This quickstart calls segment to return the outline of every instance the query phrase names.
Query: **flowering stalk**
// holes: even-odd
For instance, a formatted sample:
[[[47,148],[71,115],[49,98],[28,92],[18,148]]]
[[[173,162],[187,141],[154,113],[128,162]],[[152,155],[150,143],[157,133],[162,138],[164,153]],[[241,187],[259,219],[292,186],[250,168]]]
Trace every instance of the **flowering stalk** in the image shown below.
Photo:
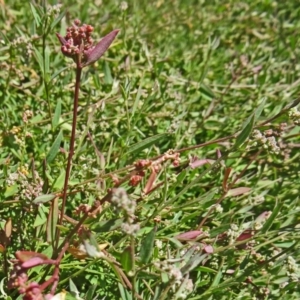
[[[72,158],[74,154],[75,140],[79,93],[82,68],[96,62],[104,53],[109,47],[115,38],[119,31],[118,29],[113,31],[108,34],[95,45],[91,36],[94,29],[93,26],[84,24],[80,26],[80,20],[75,20],[72,26],[68,27],[66,36],[62,37],[59,33],[56,34],[61,44],[61,50],[64,55],[73,59],[76,64],[76,78],[74,96],[73,112],[72,131],[70,141],[70,145],[65,178],[62,198],[63,198],[59,224],[61,225],[63,220],[66,203],[68,185],[72,162]],[[58,229],[56,241],[58,245],[59,231]]]
[[[20,251],[16,253],[16,258],[12,275],[8,284],[9,288],[18,288],[19,293],[23,295],[23,299],[29,300],[32,299],[38,300],[47,299],[52,299],[58,284],[59,276],[59,266],[62,258],[69,246],[73,234],[78,232],[80,227],[89,214],[88,213],[94,212],[98,207],[96,202],[95,205],[85,214],[59,247],[58,246],[60,233],[57,229],[56,240],[56,249],[54,255],[57,259],[50,259],[42,254],[28,251]],[[74,96],[72,128],[68,158],[62,198],[63,198],[59,224],[62,224],[66,202],[68,185],[72,162],[72,158],[74,154],[78,104],[81,74],[83,67],[90,65],[99,59],[109,47],[120,30],[114,30],[107,35],[99,42],[94,46],[91,36],[94,27],[84,24],[80,26],[80,20],[75,20],[72,26],[68,27],[66,36],[64,37],[57,33],[57,36],[61,44],[61,50],[64,55],[73,59],[76,64],[76,76]],[[54,272],[52,276],[42,284],[35,282],[28,282],[27,270],[40,265],[54,266]],[[51,285],[52,286],[49,294],[44,297],[42,292]]]

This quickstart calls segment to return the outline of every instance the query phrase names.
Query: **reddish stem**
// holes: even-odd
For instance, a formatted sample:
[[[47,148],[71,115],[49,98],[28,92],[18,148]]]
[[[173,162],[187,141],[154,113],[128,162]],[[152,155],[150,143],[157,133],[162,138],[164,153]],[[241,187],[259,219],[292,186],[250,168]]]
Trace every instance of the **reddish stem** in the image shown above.
[[[62,200],[61,212],[59,221],[59,225],[61,225],[63,221],[65,208],[66,204],[67,195],[67,191],[72,163],[72,158],[74,154],[75,142],[76,129],[77,119],[77,114],[79,97],[80,83],[82,68],[80,64],[80,60],[78,56],[76,69],[76,73],[75,90],[74,95],[73,112],[72,129],[70,141],[70,145],[67,164],[64,184]],[[57,231],[56,240],[56,247],[57,247],[59,243],[60,232],[59,228]]]

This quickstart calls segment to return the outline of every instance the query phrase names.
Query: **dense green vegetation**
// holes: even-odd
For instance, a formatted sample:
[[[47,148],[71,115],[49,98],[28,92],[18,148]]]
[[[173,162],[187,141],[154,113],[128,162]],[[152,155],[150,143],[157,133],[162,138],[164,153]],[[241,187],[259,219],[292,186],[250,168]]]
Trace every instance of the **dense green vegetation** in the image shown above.
[[[56,294],[65,289],[71,299],[299,299],[300,260],[299,145],[299,126],[300,114],[297,109],[300,87],[300,7],[297,1],[174,0],[128,1],[65,1],[61,7],[54,1],[29,1],[1,0],[0,5],[0,101],[1,105],[0,200],[1,217],[0,256],[3,267],[0,274],[1,299],[23,299],[16,288],[8,289],[15,253],[22,250],[38,252],[56,260],[58,238],[61,244],[73,229],[72,246],[60,262],[60,274]],[[76,18],[94,27],[93,37],[96,41],[117,27],[120,32],[111,47],[97,63],[82,69],[75,151],[68,190],[64,222],[58,226],[72,125],[73,98],[75,81],[75,63],[61,54],[56,32],[65,35],[66,29]],[[42,284],[53,275],[53,268],[42,265],[28,269],[29,281]],[[88,205],[92,207],[96,200],[101,204],[97,213],[87,218],[80,230],[74,229]],[[133,216],[126,210],[120,201],[130,201]],[[78,247],[90,255],[84,259],[78,256]],[[107,248],[94,250],[95,242]],[[124,229],[130,223],[133,234]]]

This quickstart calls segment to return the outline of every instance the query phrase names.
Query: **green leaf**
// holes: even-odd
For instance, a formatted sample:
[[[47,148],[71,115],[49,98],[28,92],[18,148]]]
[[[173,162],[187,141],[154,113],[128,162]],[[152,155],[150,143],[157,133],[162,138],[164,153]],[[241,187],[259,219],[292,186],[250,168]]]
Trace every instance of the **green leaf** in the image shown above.
[[[60,131],[57,137],[52,145],[50,150],[46,158],[46,160],[48,164],[53,161],[55,157],[59,151],[61,143],[63,138],[63,134],[62,131]]]
[[[200,266],[196,268],[196,270],[201,272],[208,273],[216,273],[217,271],[213,269],[207,267],[201,266]]]
[[[58,126],[60,120],[61,114],[61,101],[59,98],[57,101],[55,112],[52,120],[52,124],[54,129]]]
[[[281,207],[282,209],[284,203],[282,202],[280,203],[279,204],[277,200],[275,206],[272,210],[272,213],[268,219],[266,221],[263,226],[261,230],[261,233],[266,233],[271,227],[275,219],[281,210]]]
[[[31,2],[30,4],[31,10],[35,20],[37,27],[39,27],[41,22],[41,19],[34,6]]]
[[[47,222],[47,218],[46,214],[44,210],[46,210],[46,213],[48,209],[44,208],[46,207],[42,205],[40,205],[38,209],[38,213],[35,220],[33,227],[37,227],[42,225],[46,223]]]
[[[35,57],[39,65],[41,71],[43,75],[45,75],[44,72],[43,57],[41,53],[34,47],[34,49]]]
[[[132,253],[133,251],[131,247],[129,245],[128,247],[124,249],[123,253],[121,255],[121,264],[126,273],[127,273],[133,270],[134,266],[133,253]]]
[[[266,102],[266,98],[263,98],[262,101],[259,106],[255,109],[254,113],[253,113],[247,118],[242,127],[242,131],[251,121],[252,117],[254,117],[254,123],[256,123],[256,122],[259,118],[262,112]]]
[[[87,292],[85,298],[86,296],[86,300],[94,300],[93,296],[95,293],[97,286],[98,285],[93,285],[91,286],[90,286]]]
[[[266,99],[267,98],[263,98],[260,104],[251,115],[247,118],[242,127],[242,131],[241,132],[238,136],[236,140],[236,142],[234,146],[235,148],[239,148],[247,139],[250,135],[253,129],[255,123],[259,118],[262,112],[265,105]]]
[[[219,271],[216,275],[211,286],[214,287],[218,285],[219,284],[221,279],[223,275],[221,271]]]
[[[53,189],[56,191],[58,191],[62,190],[63,186],[64,186],[65,174],[65,170],[62,170],[60,174],[56,180],[55,181],[53,185]]]
[[[58,197],[56,197],[53,201],[49,212],[47,224],[47,242],[49,242],[49,243],[55,240],[56,232],[56,227],[58,220]]]
[[[76,286],[72,280],[73,279],[69,278],[69,285],[71,294],[76,297],[76,300],[78,296],[79,298],[79,292]]]
[[[266,98],[264,97],[261,102],[259,106],[257,108],[254,113],[255,117],[255,123],[258,120],[265,106],[266,100]]]
[[[107,61],[104,61],[104,67],[103,71],[104,75],[104,80],[105,84],[111,84],[113,83],[113,79],[111,73],[111,71],[109,65]]]
[[[129,149],[127,151],[126,155],[132,153],[134,153],[142,151],[144,149],[148,148],[159,141],[171,135],[168,133],[161,133],[163,134],[158,134],[154,136],[147,138],[144,140],[135,144],[131,145]]]
[[[248,123],[237,137],[236,140],[234,147],[234,148],[238,148],[247,140],[251,133],[253,129],[254,125],[255,116],[253,115],[251,118],[249,123]]]
[[[148,263],[151,259],[152,254],[153,250],[154,241],[157,228],[155,226],[145,237],[142,241],[141,244],[140,254],[141,262],[144,264]]]
[[[122,284],[120,283],[118,283],[119,290],[120,292],[121,300],[132,300],[132,294],[130,290],[130,292],[126,290]]]
[[[227,231],[231,226],[231,224],[223,224],[213,229],[209,232],[210,236],[210,237],[214,238],[214,237]]]
[[[202,83],[199,89],[200,92],[204,98],[210,100],[215,98],[216,97],[213,91],[207,86],[203,84]]]
[[[136,110],[138,106],[139,101],[142,93],[142,79],[141,82],[138,88],[134,103],[131,110],[131,115],[130,119],[131,121],[134,116]]]
[[[14,184],[14,185],[6,187],[5,194],[4,192],[4,197],[7,198],[17,193],[18,191],[18,187],[20,187],[16,184]]]
[[[44,194],[46,195],[41,195],[37,197],[33,200],[33,203],[36,204],[46,203],[54,199],[57,196],[54,194]]]
[[[208,255],[206,254],[197,254],[199,255],[194,255],[181,269],[182,274],[184,275],[191,271],[199,265]]]
[[[68,67],[64,67],[60,69],[54,73],[51,77],[49,82],[50,82],[54,79],[61,73],[70,68]]]
[[[49,47],[46,47],[45,49],[44,56],[45,60],[44,63],[45,65],[44,64],[45,70],[45,74],[49,74],[50,72],[50,51]]]
[[[98,233],[103,232],[107,232],[115,230],[118,228],[120,228],[121,224],[125,221],[122,219],[113,219],[109,220],[105,220],[98,222],[97,226],[94,228],[93,229],[94,231]]]
[[[66,11],[62,11],[64,12],[60,13],[60,15],[52,22],[50,26],[51,30],[58,24],[65,15]]]

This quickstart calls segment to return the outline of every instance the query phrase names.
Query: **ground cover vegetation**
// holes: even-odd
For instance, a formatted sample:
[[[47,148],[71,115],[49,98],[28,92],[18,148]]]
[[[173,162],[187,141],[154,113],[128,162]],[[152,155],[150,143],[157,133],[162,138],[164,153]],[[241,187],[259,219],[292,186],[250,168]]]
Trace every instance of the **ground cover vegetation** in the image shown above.
[[[297,1],[211,1],[157,0],[151,1],[67,0],[60,4],[55,1],[26,1],[2,0],[0,4],[0,104],[1,151],[0,156],[0,253],[1,262],[0,285],[0,299],[299,299],[299,228],[299,104],[300,66],[299,60],[300,8]]]

